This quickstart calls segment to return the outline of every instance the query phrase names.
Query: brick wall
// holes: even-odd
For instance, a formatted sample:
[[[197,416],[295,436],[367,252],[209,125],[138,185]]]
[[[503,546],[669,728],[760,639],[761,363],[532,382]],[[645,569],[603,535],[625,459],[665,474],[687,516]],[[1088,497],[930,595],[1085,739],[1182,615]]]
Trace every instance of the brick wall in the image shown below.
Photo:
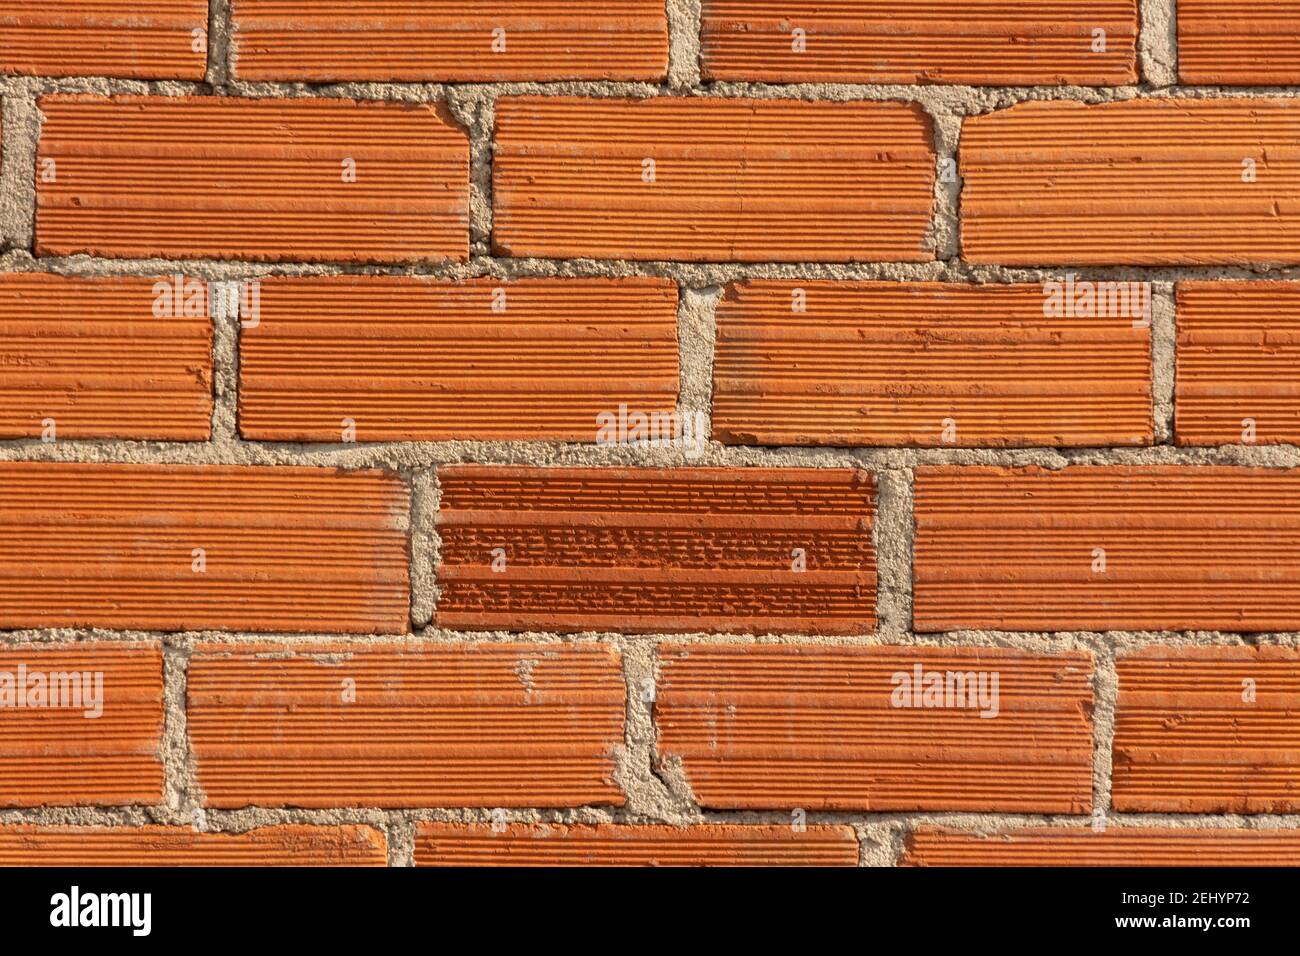
[[[121,0],[113,14],[79,0],[0,3],[0,863],[475,865],[580,863],[903,865],[1083,863],[1300,863],[1300,173],[1300,1],[1235,6],[1220,0],[917,0],[904,4],[754,0],[397,3]],[[672,428],[669,442],[637,442],[648,426]]]

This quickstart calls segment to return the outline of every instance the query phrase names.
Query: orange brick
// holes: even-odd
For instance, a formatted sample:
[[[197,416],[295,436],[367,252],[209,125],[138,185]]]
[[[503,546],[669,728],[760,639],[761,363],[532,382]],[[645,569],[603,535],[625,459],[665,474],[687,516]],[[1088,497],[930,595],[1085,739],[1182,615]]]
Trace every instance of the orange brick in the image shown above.
[[[38,101],[45,118],[38,149],[36,238],[38,255],[90,254],[118,258],[217,258],[391,263],[468,257],[468,139],[440,107],[330,99],[250,99],[199,97],[55,95]]]
[[[498,866],[521,867],[588,866],[856,866],[859,846],[853,830],[846,826],[809,826],[801,833],[788,826],[738,825],[696,825],[684,828],[660,825],[514,825],[495,833],[490,825],[439,823],[417,824],[415,855],[416,866]]]
[[[613,781],[615,748],[622,743],[626,696],[617,650],[603,645],[491,645],[200,645],[190,662],[188,690],[188,725],[198,766],[198,780],[209,806],[384,807],[472,806],[551,807],[623,803],[623,797]]]
[[[106,3],[87,0],[0,0],[0,72],[49,76],[107,76],[129,78],[203,80],[207,64],[206,41],[209,8],[206,0],[121,0]]]
[[[661,760],[679,759],[700,806],[719,809],[928,810],[1081,813],[1090,810],[1092,785],[1091,658],[1083,653],[1043,656],[1002,648],[830,647],[784,645],[680,645],[659,648],[660,680],[655,709]],[[918,666],[924,685],[931,675],[966,674],[971,687],[998,674],[996,707],[905,706]]]
[[[731,286],[718,306],[713,415],[715,437],[726,443],[771,445],[1082,446],[1149,444],[1152,440],[1149,335],[1128,315],[1105,318],[1046,317],[1044,285],[973,286],[944,284],[754,281]]]
[[[924,244],[930,216],[935,165],[928,120],[919,105],[882,102],[819,103],[798,101],[662,97],[640,100],[523,97],[502,99],[497,105],[494,168],[495,248],[513,256],[709,261],[925,261],[934,257]]]
[[[874,480],[865,473],[846,470],[556,468],[453,466],[439,470],[442,494],[438,525],[442,543],[437,621],[443,627],[467,629],[652,632],[717,631],[844,633],[868,631],[874,627],[875,563],[871,544]]]
[[[0,828],[0,866],[12,867],[229,866],[244,867],[259,866],[385,866],[387,862],[386,840],[381,832],[365,826],[310,826],[290,825],[268,826],[240,834],[197,832],[189,828],[160,826],[126,827],[44,827],[20,825]]]
[[[0,462],[0,628],[85,627],[191,630],[401,632],[407,629],[409,600],[406,548],[408,494],[400,479],[380,472],[301,468],[206,467]]]
[[[672,414],[678,395],[677,287],[658,279],[435,282],[403,277],[271,278],[261,283],[261,322],[241,334],[241,431],[247,438],[338,442],[344,418],[354,422],[357,440],[536,439],[595,442],[599,415],[625,405],[646,414]]]
[[[1215,629],[1234,631],[1295,630],[1300,624],[1300,493],[1300,471],[1222,467],[1159,467],[1072,467],[1057,471],[971,467],[925,467],[917,470],[915,493],[914,627],[920,631],[984,628],[1008,630]]]
[[[984,85],[1116,85],[1136,82],[1137,0],[1004,0],[955,7],[947,0],[909,0],[905,3],[884,4],[870,0],[846,0],[832,5],[799,0],[703,0],[703,71],[707,79],[777,82],[913,83],[926,82]],[[1105,30],[1106,52],[1093,52],[1096,29]]]
[[[1181,81],[1188,84],[1226,85],[1286,85],[1300,83],[1300,2],[1296,0],[1258,0],[1247,7],[1229,0],[1177,0],[1178,68]]]
[[[46,429],[46,419],[54,420],[55,438],[102,438],[202,440],[209,438],[211,413],[211,323],[207,317],[155,316],[155,283],[173,279],[131,278],[79,279],[43,274],[0,275],[0,437],[39,438]]]
[[[1073,102],[1030,102],[964,122],[961,140],[963,256],[970,262],[1018,265],[1122,265],[1268,264],[1300,262],[1300,219],[1293,214],[1300,201],[1300,171],[1293,162],[1300,133],[1300,106],[1292,100],[1142,99],[1096,105]]]
[[[589,79],[596,80],[657,80],[666,74],[668,51],[667,18],[663,0],[607,0],[596,6],[575,0],[522,3],[518,0],[412,0],[369,3],[361,7],[351,0],[234,0],[233,9],[236,74],[246,80],[295,80],[318,81],[381,80],[415,82]]]
[[[1277,813],[1300,810],[1300,725],[1295,718],[1300,708],[1300,650],[1275,646],[1254,647],[1153,647],[1118,658],[1119,694],[1114,735],[1113,806],[1120,811]]]
[[[1136,827],[1110,828],[1098,833],[1090,829],[1028,828],[982,836],[926,826],[910,836],[902,865],[955,867],[1024,866],[1095,866],[1118,867],[1151,866],[1300,866],[1300,830],[1185,829]]]
[[[1300,442],[1300,282],[1189,282],[1177,286],[1178,344],[1177,348],[1176,435],[1181,445]]]
[[[162,656],[158,644],[101,642],[69,644],[6,644],[0,656],[0,807],[154,804],[162,801],[163,769],[160,757],[163,716]],[[4,838],[0,834],[0,862],[5,855]]]

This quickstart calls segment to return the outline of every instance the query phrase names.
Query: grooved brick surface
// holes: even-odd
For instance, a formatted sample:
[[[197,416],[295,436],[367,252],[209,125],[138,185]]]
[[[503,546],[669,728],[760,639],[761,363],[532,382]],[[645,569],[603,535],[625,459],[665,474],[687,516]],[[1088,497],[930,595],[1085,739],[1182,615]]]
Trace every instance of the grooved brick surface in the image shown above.
[[[40,438],[52,419],[55,438],[115,438],[199,441],[209,438],[212,400],[211,324],[206,316],[156,315],[155,283],[170,279],[136,278],[79,279],[32,273],[0,275],[0,436],[7,438]]]
[[[805,0],[704,0],[702,28],[703,71],[707,79],[779,82],[902,83],[927,82],[984,85],[1118,85],[1136,82],[1137,0],[992,0],[954,5],[948,0],[844,0],[831,4]],[[1105,51],[1099,50],[1095,30],[1105,30]]]
[[[604,0],[598,6],[576,0],[412,0],[358,4],[353,0],[233,0],[237,75],[244,80],[302,80],[313,81],[384,80],[414,82],[589,79],[598,80],[657,80],[666,74],[668,51],[667,21],[664,0]]]
[[[447,806],[530,807],[622,804],[624,796],[612,780],[615,748],[622,743],[626,696],[617,649],[599,645],[232,645],[204,644],[196,649],[189,668],[188,721],[202,789],[209,806],[230,808],[250,805],[312,807],[355,806],[406,807]]]
[[[400,632],[407,629],[409,599],[406,546],[408,494],[399,478],[379,471],[336,471],[331,469],[0,462],[0,628],[85,627],[190,630]]]
[[[57,645],[8,643],[0,653],[0,807],[155,804],[162,801],[163,771],[160,753],[163,724],[162,655],[157,643],[101,643]],[[0,863],[4,857],[4,838],[0,834]]]
[[[464,629],[653,632],[712,631],[842,633],[866,632],[874,628],[875,564],[871,533],[875,479],[863,472],[833,469],[716,469],[544,468],[453,466],[440,469],[441,507],[437,520],[441,541],[439,625]]]
[[[468,140],[439,107],[316,98],[256,99],[201,97],[53,95],[38,100],[45,118],[38,147],[36,240],[38,255],[88,254],[113,258],[220,258],[390,263],[468,257]]]
[[[1101,832],[1076,828],[1032,828],[982,835],[925,827],[910,835],[902,865],[958,867],[1022,866],[1095,866],[1118,867],[1149,866],[1300,866],[1300,830],[1259,830],[1123,827],[1109,827]]]
[[[595,442],[598,416],[624,405],[646,414],[672,414],[678,394],[677,289],[672,282],[653,279],[601,280],[597,279],[442,282],[403,277],[271,278],[261,283],[261,322],[241,334],[240,428],[245,437],[256,440],[340,441],[342,421],[353,421],[357,440],[536,439]]]
[[[845,826],[810,826],[798,833],[790,825],[695,825],[685,828],[657,825],[511,825],[503,832],[494,832],[491,825],[428,822],[417,825],[415,853],[416,866],[664,866],[856,866],[858,859],[858,842],[852,829]]]
[[[203,80],[207,67],[206,40],[209,4],[204,0],[0,0],[0,74],[12,73],[51,76],[104,76],[145,79]]]
[[[1300,807],[1300,650],[1281,647],[1155,647],[1118,657],[1119,692],[1114,735],[1113,804],[1116,810],[1209,813],[1290,813]]]
[[[930,214],[935,167],[928,120],[918,105],[886,102],[817,103],[796,101],[664,97],[634,100],[557,97],[506,97],[497,103],[494,161],[494,245],[499,253],[515,256],[707,261],[925,261],[933,258],[924,241]]]
[[[1300,282],[1181,282],[1177,287],[1178,344],[1177,349],[1176,433],[1180,445],[1300,442]]]
[[[1098,467],[1078,466],[1052,472],[1038,468],[924,467],[917,470],[913,627],[926,632],[973,628],[1032,631],[1065,630],[1220,630],[1244,632],[1300,629],[1296,579],[1300,556],[1300,471],[1208,466]]]
[[[1091,657],[1080,652],[1047,657],[1006,649],[982,648],[669,645],[657,649],[661,674],[655,707],[661,760],[681,758],[684,774],[701,806],[714,809],[927,810],[1087,813],[1092,800]],[[949,673],[967,675],[967,689],[984,682],[985,697],[962,695],[930,699],[907,690],[928,686],[934,674],[947,683]],[[994,674],[998,676],[997,708],[988,707]],[[937,700],[972,706],[935,706]]]
[[[251,867],[256,866],[387,866],[386,840],[381,832],[366,826],[319,826],[285,825],[269,826],[238,834],[198,832],[191,828],[166,826],[119,827],[21,826],[0,827],[0,866],[80,867],[159,866]]]
[[[1300,170],[1288,159],[1300,134],[1300,106],[1292,99],[1149,99],[1090,105],[1071,101],[1029,102],[964,121],[961,139],[963,257],[970,262],[1012,265],[1164,265],[1300,263]]]
[[[932,283],[859,283],[815,281],[751,281],[731,285],[718,305],[713,409],[714,437],[728,443],[773,445],[1076,446],[1149,444],[1152,440],[1149,335],[1127,315],[1110,318],[1046,318],[1043,285],[970,286]]]
[[[1260,0],[1244,5],[1227,0],[1177,0],[1178,73],[1182,83],[1220,85],[1284,85],[1300,83],[1300,3],[1295,0]]]

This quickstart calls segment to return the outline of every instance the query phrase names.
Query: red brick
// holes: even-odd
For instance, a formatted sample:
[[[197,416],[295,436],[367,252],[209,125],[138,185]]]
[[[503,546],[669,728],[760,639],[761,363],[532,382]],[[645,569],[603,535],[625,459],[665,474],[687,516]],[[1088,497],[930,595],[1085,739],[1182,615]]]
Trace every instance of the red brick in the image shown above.
[[[318,631],[399,633],[407,629],[409,601],[406,546],[408,494],[399,478],[379,472],[301,468],[206,467],[12,462],[0,463],[0,628],[87,627],[180,630]]]
[[[621,804],[624,799],[613,781],[615,748],[622,743],[626,696],[617,650],[603,645],[495,644],[457,645],[200,645],[190,662],[188,690],[188,725],[198,766],[198,780],[209,806],[228,808],[252,805],[309,807],[362,806],[393,807],[466,806],[511,807]]]
[[[1300,443],[1300,282],[1188,282],[1177,286],[1178,344],[1177,348],[1176,435],[1180,445],[1213,445],[1246,443]]]
[[[412,0],[366,3],[363,8],[350,0],[235,0],[232,6],[237,76],[247,80],[302,80],[318,82],[376,80],[415,82],[589,79],[596,80],[656,80],[665,77],[668,56],[667,17],[663,0],[607,0],[596,6],[577,0],[554,0],[526,3],[515,0]]]
[[[916,518],[914,628],[926,632],[970,628],[1032,631],[1121,629],[1262,631],[1300,629],[1300,592],[1295,584],[1300,564],[1300,471],[1222,467],[1118,467],[1072,467],[1057,471],[971,467],[926,467],[917,470],[915,496]],[[1103,570],[1096,548],[1105,550]]]
[[[452,283],[401,277],[272,278],[261,282],[261,323],[241,333],[241,431],[245,437],[260,440],[340,441],[342,420],[354,422],[357,441],[526,439],[595,442],[598,416],[624,405],[647,414],[672,414],[678,395],[677,290],[674,283],[658,279],[477,281]]]
[[[718,631],[848,633],[874,628],[875,564],[871,541],[874,481],[868,474],[847,470],[563,468],[453,466],[439,470],[442,494],[438,523],[441,542],[437,620],[442,627],[466,629],[651,632]],[[796,571],[796,548],[803,551],[804,570]]]
[[[1091,658],[1083,653],[1043,656],[1001,648],[829,647],[784,645],[680,645],[659,648],[660,681],[655,707],[661,761],[679,757],[695,798],[706,808],[898,811],[927,810],[1081,813],[1090,810],[1092,785]],[[919,665],[924,672],[998,673],[998,715],[985,719],[975,707],[894,707],[893,694],[907,691],[897,674],[912,676]]]
[[[1119,693],[1114,730],[1113,806],[1120,811],[1163,811],[1183,813],[1279,813],[1300,810],[1300,650],[1273,646],[1254,647],[1153,647],[1118,658]]]
[[[0,669],[9,687],[0,689],[0,807],[155,804],[162,801],[163,769],[160,753],[163,719],[162,655],[158,644],[93,642],[72,644],[7,644],[0,652]],[[54,707],[53,682],[57,679],[62,697]],[[52,674],[80,675],[75,685]],[[44,687],[44,705],[32,696]],[[0,863],[4,856],[4,838],[0,835]],[[25,693],[24,706],[17,706],[18,694]]]
[[[211,324],[208,317],[154,316],[155,283],[172,279],[132,278],[76,279],[44,274],[0,275],[0,436],[8,438],[40,438],[47,418],[55,421],[55,438],[114,438],[195,441],[209,438],[211,413]]]
[[[497,105],[494,165],[495,247],[499,253],[516,256],[708,261],[926,261],[934,257],[924,243],[930,216],[935,165],[927,116],[916,104],[662,97],[642,100],[523,97],[502,99]],[[654,183],[645,182],[646,160],[654,160]]]
[[[90,254],[118,258],[215,258],[393,263],[468,257],[468,139],[437,106],[306,98],[274,99],[60,95],[38,101],[45,118],[38,149],[36,238],[38,255]],[[349,158],[355,165],[355,182],[344,182]],[[56,182],[44,180],[51,160]]]
[[[107,3],[85,0],[0,0],[0,72],[48,76],[108,76],[125,78],[203,80],[207,68],[206,35],[208,24],[208,3],[204,0],[118,0]]]
[[[859,846],[853,830],[845,826],[810,826],[798,833],[790,826],[738,825],[695,825],[683,828],[660,825],[511,825],[499,833],[484,824],[422,823],[417,825],[415,856],[416,866],[498,866],[521,867],[590,866],[856,866]]]
[[[1110,318],[1045,317],[1045,286],[759,280],[732,285],[718,305],[713,414],[715,437],[727,443],[772,445],[1083,446],[1150,444],[1152,440],[1149,333],[1127,315]],[[806,312],[794,311],[800,290]]]
[[[1225,85],[1287,85],[1300,83],[1300,3],[1295,0],[1258,0],[1247,6],[1228,0],[1177,0],[1178,69],[1181,82],[1188,84]]]
[[[987,0],[975,6],[955,6],[947,0],[909,0],[905,3],[883,4],[869,0],[844,0],[835,4],[817,4],[799,0],[704,0],[702,29],[703,71],[707,79],[775,82],[910,83],[924,82],[984,85],[1117,85],[1136,82],[1137,0]],[[1095,29],[1105,29],[1106,52],[1093,52]],[[802,52],[796,52],[795,28],[805,31]]]
[[[982,835],[925,827],[911,835],[901,865],[955,867],[1028,866],[1095,866],[1118,867],[1151,866],[1300,866],[1300,830],[1185,829],[1138,827],[1108,828],[1100,832],[1079,828],[1032,828]]]
[[[8,867],[235,866],[239,867],[292,866],[385,866],[387,862],[386,840],[381,832],[365,826],[313,826],[291,825],[268,826],[239,834],[197,832],[189,828],[164,826],[114,827],[29,826],[21,825],[0,828],[0,865]]]
[[[1094,105],[1071,102],[1031,102],[964,121],[961,139],[963,257],[971,262],[1016,265],[1124,265],[1271,264],[1300,262],[1300,174],[1292,160],[1300,134],[1300,107],[1293,100],[1143,99]],[[1254,182],[1246,182],[1246,160],[1254,160]]]

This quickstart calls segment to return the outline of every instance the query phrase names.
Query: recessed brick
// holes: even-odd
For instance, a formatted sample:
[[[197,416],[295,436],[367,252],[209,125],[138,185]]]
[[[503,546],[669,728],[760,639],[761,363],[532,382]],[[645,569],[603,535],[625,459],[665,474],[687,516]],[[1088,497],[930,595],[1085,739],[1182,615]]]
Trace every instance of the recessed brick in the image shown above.
[[[0,866],[48,867],[195,866],[211,867],[316,866],[387,866],[386,840],[381,832],[366,826],[319,826],[287,825],[269,826],[238,834],[201,832],[185,827],[153,826],[129,827],[15,826],[0,827]]]
[[[209,806],[546,807],[622,804],[623,796],[613,781],[615,748],[622,744],[626,694],[617,650],[603,645],[230,645],[204,644],[196,649],[188,671],[188,724],[198,768],[198,781]]]
[[[512,825],[497,833],[490,824],[418,823],[414,858],[417,866],[507,866],[511,867],[598,866],[856,866],[859,855],[855,832],[848,826],[809,826],[798,832],[790,826],[738,825],[697,825],[681,827],[658,825]]]
[[[644,414],[672,415],[678,396],[677,285],[658,279],[477,281],[453,283],[402,277],[272,278],[261,282],[260,323],[241,332],[241,432],[256,440],[340,441],[342,422],[351,421],[357,441],[529,439],[592,442],[597,439],[598,417],[624,406]]]
[[[1043,285],[987,285],[806,281],[750,281],[731,285],[718,306],[713,415],[715,437],[727,443],[772,445],[1081,446],[1149,444],[1152,440],[1149,333],[1126,314],[1106,318],[1044,316],[1048,298]],[[1138,300],[1146,304],[1149,327],[1149,287],[1127,300],[1139,317]]]
[[[1178,343],[1177,347],[1176,434],[1181,445],[1300,443],[1300,282],[1190,282],[1177,285]]]
[[[926,261],[934,257],[926,245],[935,169],[928,118],[917,104],[663,97],[640,100],[508,96],[497,103],[494,163],[494,244],[499,253],[524,257],[713,261]]]
[[[575,0],[473,2],[469,0],[409,0],[358,5],[350,0],[235,0],[232,6],[237,75],[244,80],[298,80],[318,82],[380,80],[412,82],[554,80],[657,80],[666,74],[668,54],[667,14],[663,0],[609,0],[597,6]]]
[[[926,82],[983,85],[1117,85],[1136,82],[1137,0],[1006,0],[955,10],[949,0],[910,0],[902,4],[884,4],[863,0],[818,5],[787,0],[703,0],[702,68],[707,79],[776,82],[911,83]],[[1097,51],[1096,30],[1104,30],[1105,51]]]
[[[1118,658],[1119,694],[1115,718],[1112,800],[1115,810],[1191,813],[1294,813],[1300,806],[1300,724],[1294,719],[1300,704],[1300,650],[1262,645],[1258,647],[1153,647]]]
[[[927,810],[1080,813],[1090,810],[1092,785],[1091,658],[1085,653],[1044,656],[1000,648],[852,647],[776,645],[670,645],[659,648],[660,679],[655,706],[661,760],[679,759],[696,800],[707,809]],[[948,686],[949,674],[965,675],[964,691],[928,698],[911,693],[937,676]]]
[[[1178,75],[1183,83],[1215,85],[1287,85],[1300,83],[1300,3],[1295,0],[1258,0],[1247,7],[1229,0],[1177,0]]]
[[[42,0],[38,3],[10,0],[0,4],[0,72],[46,76],[105,76],[144,79],[203,80],[206,71],[207,53],[208,2],[202,0],[113,0],[110,4],[83,0]]]
[[[1101,832],[1080,828],[1028,828],[982,835],[925,827],[911,835],[901,865],[953,867],[1027,866],[1095,866],[1118,867],[1151,866],[1300,866],[1300,830],[1259,830],[1128,827],[1109,827]]]
[[[441,541],[437,621],[443,627],[463,629],[652,632],[713,631],[843,633],[870,631],[874,626],[875,564],[871,541],[874,481],[870,474],[849,470],[562,468],[451,466],[438,471],[443,495],[437,520]]]
[[[211,411],[211,324],[207,316],[156,315],[156,283],[173,283],[171,278],[113,278],[79,279],[43,274],[8,274],[0,277],[0,436],[8,438],[114,438],[195,441],[209,438]]]
[[[970,262],[1015,265],[1120,265],[1275,264],[1300,262],[1300,172],[1285,160],[1300,135],[1300,105],[1291,99],[1138,99],[1090,106],[1077,102],[1030,102],[964,121],[961,139],[963,257]]]
[[[924,467],[917,470],[915,492],[914,628],[928,632],[970,628],[1032,631],[1117,629],[1262,631],[1300,629],[1300,603],[1295,582],[1300,564],[1300,547],[1294,540],[1300,529],[1300,471],[1226,467],[1078,467],[1057,470],[968,467]]]
[[[72,644],[9,644],[0,650],[0,780],[0,807],[155,804],[162,801],[163,769],[160,753],[163,719],[162,655],[158,644],[93,642]],[[0,833],[0,862],[4,856],[4,837]]]
[[[23,462],[0,463],[0,628],[87,627],[165,630],[325,631],[398,633],[407,630],[409,601],[406,547],[408,492],[398,477],[380,472],[284,467],[201,467]]]
[[[38,149],[36,239],[37,255],[89,254],[115,258],[191,258],[394,263],[468,257],[468,139],[440,107],[318,98],[256,99],[201,97],[55,95],[42,97],[38,104],[45,117]]]

